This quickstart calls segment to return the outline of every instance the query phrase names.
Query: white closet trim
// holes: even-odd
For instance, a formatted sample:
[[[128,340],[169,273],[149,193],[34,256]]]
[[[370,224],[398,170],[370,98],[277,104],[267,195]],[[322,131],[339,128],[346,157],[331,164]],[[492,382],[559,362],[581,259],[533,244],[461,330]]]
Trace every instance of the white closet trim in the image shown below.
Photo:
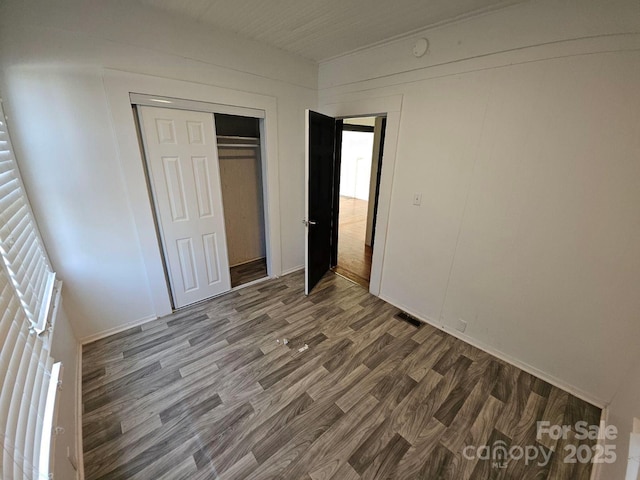
[[[268,275],[272,277],[281,275],[282,264],[279,191],[278,112],[276,97],[235,90],[226,88],[109,69],[105,69],[103,78],[105,91],[117,144],[123,180],[125,184],[147,276],[150,304],[147,316],[162,316],[173,312],[153,215],[138,135],[138,129],[132,110],[131,94],[143,92],[150,97],[160,100],[169,100],[189,98],[200,105],[233,106],[240,110],[227,110],[238,115],[247,114],[260,118],[260,137],[262,146],[266,220],[265,224],[268,255]],[[162,102],[152,102],[157,105],[163,106]]]
[[[130,97],[131,103],[136,105],[157,107],[181,109],[182,110],[197,111],[211,113],[216,113],[258,118],[265,118],[265,111],[258,109],[198,101],[136,93],[130,93]]]

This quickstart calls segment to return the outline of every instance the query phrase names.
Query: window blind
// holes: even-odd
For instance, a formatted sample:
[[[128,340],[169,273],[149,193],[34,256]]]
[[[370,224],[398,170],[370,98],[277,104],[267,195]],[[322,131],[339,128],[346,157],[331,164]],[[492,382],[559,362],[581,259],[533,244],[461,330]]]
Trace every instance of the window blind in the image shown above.
[[[3,312],[0,321],[0,344],[2,348],[0,355],[0,383],[2,387],[0,394],[0,429],[3,433],[3,451],[1,469],[3,480],[49,478],[45,472],[41,478],[38,470],[44,413],[52,360],[42,338],[31,331],[29,322],[4,267],[0,273],[0,311]]]
[[[47,319],[52,306],[52,299],[55,277],[48,260],[23,187],[11,144],[4,113],[0,102],[0,348],[0,431],[2,442],[2,451],[0,455],[0,477],[4,480],[49,478],[49,472],[40,470],[40,449],[43,438],[51,440],[52,425],[44,425],[44,418],[53,361],[50,355],[47,341]]]
[[[20,300],[29,320],[38,331],[44,330],[49,312],[47,308],[55,282],[55,275],[50,266],[23,187],[15,159],[3,110],[0,102],[0,252],[8,271],[10,278],[18,293]]]

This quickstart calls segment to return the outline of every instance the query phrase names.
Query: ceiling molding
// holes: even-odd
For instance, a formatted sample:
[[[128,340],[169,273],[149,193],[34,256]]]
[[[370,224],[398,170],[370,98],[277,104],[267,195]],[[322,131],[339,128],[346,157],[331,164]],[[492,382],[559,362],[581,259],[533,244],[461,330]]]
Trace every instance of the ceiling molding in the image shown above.
[[[262,0],[235,0],[231,2],[223,0],[137,0],[145,5],[167,11],[175,15],[189,18],[216,29],[230,31],[244,37],[267,44],[285,51],[320,63],[384,43],[397,40],[439,26],[460,21],[520,3],[526,0],[394,0],[367,0],[365,9],[362,1],[348,0],[283,0],[279,2],[266,2]]]

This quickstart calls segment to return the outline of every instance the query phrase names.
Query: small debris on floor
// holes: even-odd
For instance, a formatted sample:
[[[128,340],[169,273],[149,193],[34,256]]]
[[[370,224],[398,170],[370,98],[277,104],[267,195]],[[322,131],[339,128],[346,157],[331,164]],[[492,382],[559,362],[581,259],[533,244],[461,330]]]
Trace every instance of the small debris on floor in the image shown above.
[[[306,350],[308,350],[309,347],[308,344],[305,344],[304,346],[298,349],[298,352],[302,352]]]

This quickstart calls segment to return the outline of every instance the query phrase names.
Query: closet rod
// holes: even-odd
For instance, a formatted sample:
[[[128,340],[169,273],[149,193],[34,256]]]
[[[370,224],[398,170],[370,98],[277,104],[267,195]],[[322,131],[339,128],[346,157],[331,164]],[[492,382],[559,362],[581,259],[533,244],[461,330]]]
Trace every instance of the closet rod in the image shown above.
[[[242,136],[237,136],[221,135],[217,135],[217,138],[232,140],[232,139],[249,140],[253,140],[258,141],[260,137]]]

